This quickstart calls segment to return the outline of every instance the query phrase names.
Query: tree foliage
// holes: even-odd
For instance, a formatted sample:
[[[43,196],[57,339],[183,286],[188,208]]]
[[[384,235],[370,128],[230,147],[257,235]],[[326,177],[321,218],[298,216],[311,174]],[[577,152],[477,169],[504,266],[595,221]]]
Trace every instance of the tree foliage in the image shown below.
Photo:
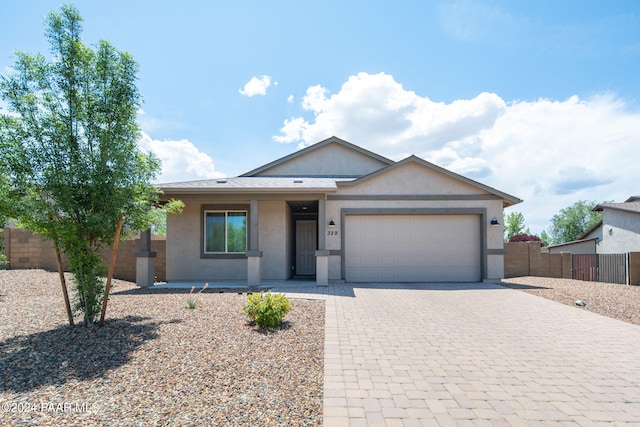
[[[155,157],[140,150],[137,143],[139,136],[136,116],[141,100],[136,85],[137,64],[129,53],[119,51],[107,41],[100,41],[94,50],[81,42],[82,18],[73,6],[63,5],[60,13],[52,12],[46,18],[46,35],[51,47],[52,59],[47,59],[39,54],[15,53],[16,59],[12,72],[0,79],[0,96],[8,103],[10,114],[0,115],[0,165],[4,175],[0,175],[0,191],[4,191],[12,206],[4,207],[4,213],[53,242],[68,257],[77,292],[76,309],[84,315],[85,324],[93,322],[99,313],[104,286],[100,278],[104,271],[99,249],[113,243],[119,216],[124,213],[125,230],[132,232],[148,228],[153,218],[153,204],[157,199],[157,189],[150,183],[159,171],[159,162]]]
[[[551,225],[547,234],[550,245],[565,243],[579,239],[582,235],[599,222],[602,218],[602,213],[593,211],[598,202],[592,201],[579,200],[572,205],[563,209],[551,219]]]
[[[503,219],[504,227],[505,239],[508,240],[513,236],[524,233],[525,232],[524,225],[525,220],[524,215],[520,212],[512,212],[503,216],[505,217]]]

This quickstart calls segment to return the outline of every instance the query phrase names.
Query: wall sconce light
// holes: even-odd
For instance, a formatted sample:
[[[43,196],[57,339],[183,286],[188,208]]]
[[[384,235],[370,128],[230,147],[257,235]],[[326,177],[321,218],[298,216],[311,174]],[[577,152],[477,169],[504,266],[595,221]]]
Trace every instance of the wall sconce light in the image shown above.
[[[331,229],[335,229],[336,227],[335,222],[332,220],[331,219],[328,225],[328,228]]]
[[[490,223],[492,226],[496,226],[500,225],[500,224],[497,219],[497,218],[494,217],[490,222]]]

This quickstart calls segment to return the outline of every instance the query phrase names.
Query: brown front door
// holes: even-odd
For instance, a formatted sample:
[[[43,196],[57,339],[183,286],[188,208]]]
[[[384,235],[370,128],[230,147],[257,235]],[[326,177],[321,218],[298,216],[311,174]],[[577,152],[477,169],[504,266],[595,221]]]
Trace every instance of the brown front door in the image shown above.
[[[310,276],[316,274],[316,263],[315,252],[317,248],[317,220],[296,220],[296,275],[303,276]]]

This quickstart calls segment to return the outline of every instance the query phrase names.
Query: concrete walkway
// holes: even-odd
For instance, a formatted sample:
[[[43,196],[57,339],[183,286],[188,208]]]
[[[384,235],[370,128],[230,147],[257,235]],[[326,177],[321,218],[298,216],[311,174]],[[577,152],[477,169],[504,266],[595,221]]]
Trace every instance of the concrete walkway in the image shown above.
[[[326,298],[324,404],[324,423],[326,427],[355,426],[533,426],[537,425],[552,426],[640,426],[640,327],[553,302],[518,291],[487,284],[453,285],[394,285],[361,286],[336,285],[325,288],[273,288],[292,297]]]

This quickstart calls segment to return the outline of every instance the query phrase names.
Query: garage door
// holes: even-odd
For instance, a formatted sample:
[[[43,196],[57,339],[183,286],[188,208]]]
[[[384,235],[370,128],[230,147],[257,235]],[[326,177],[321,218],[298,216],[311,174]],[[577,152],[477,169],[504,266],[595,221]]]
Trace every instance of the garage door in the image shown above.
[[[481,280],[481,256],[480,217],[476,215],[347,215],[345,219],[345,280],[351,282],[475,282]]]

